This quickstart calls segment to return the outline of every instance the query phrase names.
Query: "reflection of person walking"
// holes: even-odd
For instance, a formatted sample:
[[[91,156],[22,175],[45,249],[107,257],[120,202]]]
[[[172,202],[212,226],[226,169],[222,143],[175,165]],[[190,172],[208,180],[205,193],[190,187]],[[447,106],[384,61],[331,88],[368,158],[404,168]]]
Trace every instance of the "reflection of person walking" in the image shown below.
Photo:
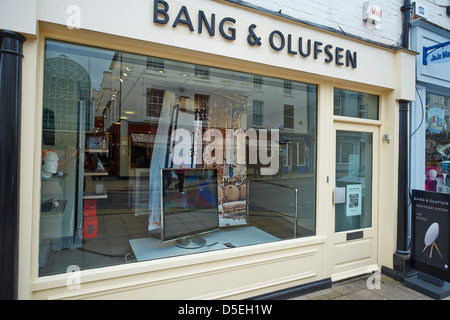
[[[180,194],[184,194],[183,188],[184,184],[185,177],[184,175],[184,171],[182,170],[176,170],[175,172],[177,175],[179,181],[178,182],[178,190]]]
[[[254,167],[254,178],[259,177],[257,178],[261,177],[261,167],[259,162],[257,162]]]
[[[166,191],[169,187],[172,182],[172,175],[171,171],[163,171],[163,195],[166,195]]]

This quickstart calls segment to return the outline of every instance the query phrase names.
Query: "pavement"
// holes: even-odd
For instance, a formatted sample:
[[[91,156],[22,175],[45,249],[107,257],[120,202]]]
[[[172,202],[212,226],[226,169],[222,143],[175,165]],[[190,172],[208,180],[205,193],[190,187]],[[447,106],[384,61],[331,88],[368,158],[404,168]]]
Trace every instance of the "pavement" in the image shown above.
[[[302,295],[292,297],[288,300],[436,300],[424,294],[405,286],[402,282],[397,281],[381,273],[376,273],[374,274],[368,274],[340,281],[333,283],[331,287],[326,289],[316,291]],[[449,296],[440,300],[450,300],[450,296]]]

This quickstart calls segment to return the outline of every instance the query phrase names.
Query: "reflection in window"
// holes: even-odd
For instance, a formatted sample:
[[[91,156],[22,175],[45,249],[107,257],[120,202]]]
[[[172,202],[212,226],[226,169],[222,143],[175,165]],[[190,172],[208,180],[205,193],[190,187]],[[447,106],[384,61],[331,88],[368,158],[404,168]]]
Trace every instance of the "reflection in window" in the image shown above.
[[[377,120],[379,119],[379,96],[365,93],[341,89],[335,88],[334,91],[334,115],[338,115],[343,116]]]
[[[294,106],[290,105],[284,105],[284,128],[289,129],[294,129]]]
[[[293,88],[292,83],[292,82],[288,80],[284,80],[284,94],[289,95],[293,94],[292,93]]]
[[[159,117],[160,115],[161,110],[163,101],[164,94],[164,90],[154,89],[147,88],[147,105],[146,103],[147,111],[147,117]]]
[[[345,188],[346,198],[345,203],[336,204],[335,209],[335,231],[337,232],[372,227],[372,178],[373,165],[372,161],[373,153],[373,138],[372,133],[343,131],[336,131],[336,187]]]
[[[262,76],[256,75],[254,75],[253,82],[253,86],[255,90],[261,90],[262,88],[263,81]]]
[[[263,124],[263,106],[264,102],[262,101],[254,100],[253,103],[253,125],[256,126],[262,126]]]
[[[46,40],[44,73],[41,200],[39,250],[39,275],[64,273],[71,264],[86,269],[236,247],[315,235],[316,131],[317,86],[313,85],[128,53]],[[176,236],[201,236],[207,243],[196,251],[175,247]],[[214,221],[214,228],[201,226],[203,208],[209,208],[208,221]],[[162,246],[161,233],[168,227],[176,234]],[[198,230],[215,231],[200,235]],[[163,219],[169,211],[170,219]]]
[[[208,114],[209,114],[208,110],[209,106],[209,95],[198,94],[194,94],[194,101],[196,109],[197,115],[197,119],[200,120],[207,120]]]
[[[165,66],[164,61],[163,59],[151,57],[148,57],[147,60],[147,68],[152,71],[162,73],[164,73]],[[127,68],[128,70],[126,71],[129,71],[128,67]]]
[[[195,77],[199,79],[205,80],[209,80],[209,69],[208,67],[196,65],[195,68]]]

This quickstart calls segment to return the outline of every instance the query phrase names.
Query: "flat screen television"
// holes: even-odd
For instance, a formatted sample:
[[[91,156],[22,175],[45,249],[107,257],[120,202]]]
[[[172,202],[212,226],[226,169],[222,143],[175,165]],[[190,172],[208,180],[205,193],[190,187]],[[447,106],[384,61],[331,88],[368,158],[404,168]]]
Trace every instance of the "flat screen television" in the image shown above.
[[[217,171],[213,169],[194,168],[184,169],[166,168],[161,170],[161,242],[167,242],[176,240],[176,245],[183,248],[199,248],[205,245],[206,241],[199,235],[219,230],[219,222],[217,180]]]

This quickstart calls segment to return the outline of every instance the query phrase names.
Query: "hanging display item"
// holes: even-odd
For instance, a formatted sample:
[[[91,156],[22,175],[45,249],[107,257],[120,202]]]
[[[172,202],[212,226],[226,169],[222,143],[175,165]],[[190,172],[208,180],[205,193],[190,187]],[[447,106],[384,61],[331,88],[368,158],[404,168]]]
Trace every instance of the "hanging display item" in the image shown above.
[[[445,113],[443,109],[436,106],[428,109],[427,112],[426,122],[427,128],[428,131],[433,134],[438,134],[442,132],[447,130],[447,123],[445,119]]]
[[[247,103],[247,99],[241,96],[235,96],[229,95],[227,96],[217,96],[215,102],[218,106],[220,104],[223,108],[212,108],[211,119],[222,128],[229,128],[228,133],[224,133],[225,138],[228,142],[228,149],[225,151],[223,163],[217,165],[218,179],[218,195],[219,223],[221,227],[246,224],[248,223],[247,200],[247,165],[242,163],[237,163],[234,153],[230,149],[234,150],[236,146],[236,138],[234,134],[229,134],[241,129],[247,129],[246,125],[247,121],[247,113],[246,109]]]

